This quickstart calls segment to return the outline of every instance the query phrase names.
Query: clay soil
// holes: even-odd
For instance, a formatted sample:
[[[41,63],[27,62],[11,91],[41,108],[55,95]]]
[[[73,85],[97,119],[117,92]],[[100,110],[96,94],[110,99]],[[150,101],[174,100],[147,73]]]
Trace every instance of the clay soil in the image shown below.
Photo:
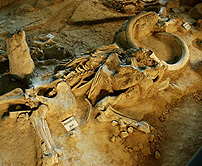
[[[136,155],[130,154],[125,148],[125,144],[113,143],[109,140],[111,136],[110,132],[111,128],[110,123],[100,123],[96,119],[92,118],[88,125],[83,126],[70,136],[65,129],[56,132],[57,128],[53,128],[51,131],[57,146],[61,148],[63,152],[61,159],[64,165],[79,166],[84,165],[121,166],[181,166],[186,165],[202,144],[202,68],[200,63],[202,60],[202,50],[200,46],[196,44],[197,40],[201,39],[202,31],[200,32],[193,27],[188,31],[176,31],[175,34],[180,36],[186,43],[190,51],[190,61],[184,68],[177,72],[171,73],[169,76],[185,89],[184,95],[177,91],[172,99],[168,97],[167,101],[162,101],[160,97],[141,102],[137,109],[146,110],[150,110],[137,120],[143,120],[149,123],[155,131],[155,141],[152,145],[152,151],[147,155],[146,148]],[[7,35],[19,28],[25,29],[27,41],[35,36],[45,36],[50,33],[54,36],[55,41],[65,47],[73,57],[81,56],[82,53],[88,52],[94,50],[99,46],[111,44],[115,33],[129,17],[130,14],[118,12],[111,8],[107,8],[98,0],[36,0],[17,0],[0,9],[0,38],[2,45],[2,50]],[[29,166],[42,165],[42,156],[38,138],[30,120],[25,121],[8,119],[7,105],[0,108],[0,113],[1,117],[0,124],[0,166]],[[0,81],[1,95],[17,87],[26,88],[23,82],[13,83],[12,80],[3,77],[3,73],[7,72],[8,68],[8,63],[1,63],[0,69],[2,77]],[[48,73],[53,73],[54,68],[59,62],[50,60],[46,67],[42,69],[39,62],[39,68],[35,71],[39,78]],[[137,138],[133,138],[137,144],[141,143],[146,147],[145,136],[140,132]],[[191,24],[197,21],[193,19],[186,13],[177,13],[182,16]],[[80,107],[86,110],[89,106],[85,103],[80,102]],[[156,150],[160,153],[160,158],[154,156]],[[82,112],[80,118],[84,116]],[[172,11],[170,14],[175,15]],[[126,145],[130,145],[129,141]]]

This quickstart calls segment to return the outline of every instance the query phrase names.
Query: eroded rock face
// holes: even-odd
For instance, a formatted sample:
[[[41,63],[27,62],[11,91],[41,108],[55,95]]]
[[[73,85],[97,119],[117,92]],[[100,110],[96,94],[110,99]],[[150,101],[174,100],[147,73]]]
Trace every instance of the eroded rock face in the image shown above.
[[[7,45],[7,53],[9,60],[9,64],[10,74],[15,75],[21,78],[24,78],[26,75],[31,74],[34,68],[34,63],[32,59],[31,58],[28,46],[25,40],[25,32],[22,30],[18,30],[14,33],[9,35],[9,36],[6,41]]]

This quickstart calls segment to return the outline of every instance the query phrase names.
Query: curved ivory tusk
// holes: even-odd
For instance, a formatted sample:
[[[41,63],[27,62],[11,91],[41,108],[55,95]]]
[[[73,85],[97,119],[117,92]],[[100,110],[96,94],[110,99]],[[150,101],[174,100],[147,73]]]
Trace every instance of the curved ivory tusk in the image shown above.
[[[148,27],[147,25],[146,27],[146,24],[151,24],[148,26],[152,27],[155,26],[159,19],[159,17],[157,13],[153,12],[145,12],[147,13],[142,13],[138,15],[131,18],[127,23],[125,32],[126,34],[126,38],[128,43],[130,47],[137,47],[136,43],[135,45],[135,41],[136,39],[137,41],[136,36],[140,35],[136,32],[136,29],[138,29],[142,31],[144,31],[144,28],[149,28]],[[150,21],[150,23],[146,21],[144,22],[146,23],[141,25],[139,22],[145,19],[145,20],[149,19]],[[148,35],[146,34],[144,33],[144,35]],[[145,24],[145,27],[144,26]]]
[[[159,19],[159,15],[154,12],[146,12],[148,13],[143,13],[129,20],[126,26],[125,33],[127,42],[130,47],[134,47],[137,48],[138,46],[138,38],[142,36],[150,35],[150,28],[152,31],[152,29],[157,23]],[[158,62],[162,62],[166,67],[167,65],[167,70],[171,71],[178,70],[180,69],[186,65],[189,59],[189,50],[185,42],[178,36],[174,34],[166,32],[158,32],[160,33],[155,33],[154,36],[169,38],[175,42],[175,44],[179,46],[181,53],[180,58],[176,63],[172,64],[170,64],[160,59],[154,54],[152,54],[152,57]],[[144,30],[145,28],[145,32],[144,34]],[[149,41],[149,36],[148,39]]]
[[[187,63],[189,59],[189,50],[185,42],[178,36],[174,34],[165,32],[160,32],[162,33],[157,33],[157,35],[163,35],[171,37],[176,40],[176,44],[180,45],[181,51],[181,55],[179,61],[173,64],[169,64],[162,60],[159,60],[159,58],[154,54],[152,54],[152,58],[153,58],[157,61],[159,62],[160,61],[166,66],[167,66],[167,70],[171,71],[178,70],[185,66]]]

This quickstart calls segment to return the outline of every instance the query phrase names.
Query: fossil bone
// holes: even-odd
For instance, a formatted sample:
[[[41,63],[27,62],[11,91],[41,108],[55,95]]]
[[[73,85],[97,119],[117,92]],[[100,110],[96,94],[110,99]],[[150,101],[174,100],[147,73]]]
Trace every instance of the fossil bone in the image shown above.
[[[21,30],[17,30],[17,31],[9,36],[6,41],[7,45],[7,52],[9,60],[9,64],[10,74],[16,75],[21,78],[24,78],[26,75],[31,74],[34,68],[34,63],[30,56],[29,49],[25,40],[25,32]]]
[[[93,78],[99,68],[105,61],[105,60],[110,53],[116,52],[120,51],[120,48],[115,44],[111,44],[113,45],[104,46],[100,47],[89,56],[89,55],[82,57],[76,59],[61,65],[56,68],[56,73],[55,77],[62,77],[69,86],[71,86],[72,90],[76,96],[77,95],[86,94],[89,89],[90,89],[91,85],[93,82]]]
[[[43,144],[42,148],[44,152],[44,165],[49,164],[53,165],[58,163],[58,158],[59,154],[57,154],[60,150],[56,148],[56,146],[52,138],[50,126],[49,120],[52,121],[54,120],[54,125],[58,125],[60,126],[62,121],[67,118],[72,116],[75,115],[76,105],[76,100],[74,96],[71,91],[70,87],[64,82],[59,82],[56,87],[55,89],[57,93],[55,97],[51,98],[46,97],[37,95],[37,94],[33,95],[34,102],[37,101],[41,102],[43,104],[35,111],[34,111],[30,118],[33,123],[33,125],[37,131],[38,134],[40,139]]]
[[[157,64],[156,67],[152,67],[148,68],[143,71],[140,70],[131,66],[126,66],[123,65],[119,67],[118,72],[116,72],[116,74],[112,73],[111,75],[112,85],[109,84],[108,87],[111,86],[113,90],[123,90],[125,91],[117,96],[110,96],[106,97],[97,103],[95,107],[100,110],[105,110],[109,105],[112,107],[116,106],[114,107],[124,108],[125,103],[128,103],[127,106],[134,105],[134,103],[141,98],[147,98],[152,97],[152,96],[157,94],[158,91],[161,91],[169,87],[170,80],[168,79],[162,79],[166,68]],[[95,87],[99,87],[97,84]],[[130,103],[126,102],[130,100]]]
[[[46,97],[37,95],[34,96],[34,98],[42,103],[47,106],[49,110],[47,113],[48,115],[49,113],[52,117],[53,115],[58,119],[56,120],[61,121],[68,117],[72,116],[71,108],[72,110],[73,108],[71,107],[75,107],[76,106],[75,99],[74,95],[72,94],[71,89],[65,82],[59,82],[56,87],[56,91],[57,93],[55,97],[51,98]]]
[[[34,111],[30,118],[34,127],[36,130],[42,146],[43,156],[43,164],[44,166],[47,164],[52,166],[58,163],[58,157],[54,149],[55,149],[56,146],[52,138],[52,136],[46,120],[45,121],[47,110],[48,112],[48,107],[44,105],[42,105],[35,111]]]
[[[7,105],[8,108],[9,106],[10,105],[21,104],[25,104],[25,99],[24,94],[22,90],[23,89],[17,88],[1,96],[0,97],[0,103],[1,107],[3,105]]]
[[[157,61],[163,63],[167,68],[168,71],[172,71],[180,69],[186,65],[189,59],[189,50],[185,42],[178,36],[167,31],[170,26],[168,23],[172,22],[171,20],[166,21],[161,25],[158,23],[163,21],[155,12],[148,12],[146,13],[142,13],[137,16],[132,18],[124,24],[122,28],[118,31],[115,36],[114,41],[116,43],[120,46],[126,49],[126,48],[133,47],[133,48],[142,47],[154,51],[153,58]],[[172,25],[175,27],[182,22],[178,21],[173,21],[174,24]],[[163,49],[164,51],[158,49],[160,48],[155,46],[160,43],[161,45],[160,49]]]

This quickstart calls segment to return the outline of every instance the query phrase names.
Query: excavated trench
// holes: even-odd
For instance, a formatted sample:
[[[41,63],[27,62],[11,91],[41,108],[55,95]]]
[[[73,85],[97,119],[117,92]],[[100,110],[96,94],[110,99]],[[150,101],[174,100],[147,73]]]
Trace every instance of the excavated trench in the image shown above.
[[[105,1],[109,4],[104,6],[102,1],[75,1],[72,6],[69,0],[59,1],[55,0],[47,1],[39,0],[34,3],[30,0],[27,5],[22,5],[22,1],[9,1],[0,4],[1,12],[10,11],[5,17],[10,21],[14,19],[17,27],[21,26],[19,18],[28,20],[27,26],[22,24],[28,30],[26,40],[32,58],[36,67],[22,79],[23,71],[16,76],[9,73],[10,64],[7,55],[13,54],[7,50],[7,54],[2,57],[8,59],[0,63],[0,113],[1,117],[0,124],[0,164],[17,166],[26,165],[49,166],[62,165],[100,165],[107,166],[112,165],[143,166],[186,165],[191,158],[201,145],[202,96],[201,87],[202,76],[201,63],[202,59],[200,37],[202,33],[196,20],[187,12],[198,2],[172,1],[167,2],[147,1],[119,2]],[[44,28],[40,29],[38,25],[30,26],[29,19],[33,22],[33,14],[45,22],[39,25]],[[18,4],[21,3],[20,10],[27,14],[25,19],[20,13],[17,18]],[[161,7],[165,7],[163,15],[152,14],[151,10],[159,13]],[[159,27],[159,17],[165,21],[165,26]],[[188,30],[183,27],[185,20],[192,27]],[[174,13],[172,8],[179,8],[180,13]],[[7,29],[2,28],[1,34],[8,33]],[[15,24],[8,24],[9,32]],[[15,69],[20,71],[21,67],[16,65]],[[0,35],[1,41],[6,41],[4,37]],[[137,8],[142,10],[147,12],[137,12]],[[125,23],[123,21],[134,15]],[[116,2],[116,7],[110,6]],[[21,48],[23,57],[25,51]],[[89,52],[82,53],[83,49]],[[184,6],[185,3],[191,6]],[[123,13],[128,11],[133,13]]]

